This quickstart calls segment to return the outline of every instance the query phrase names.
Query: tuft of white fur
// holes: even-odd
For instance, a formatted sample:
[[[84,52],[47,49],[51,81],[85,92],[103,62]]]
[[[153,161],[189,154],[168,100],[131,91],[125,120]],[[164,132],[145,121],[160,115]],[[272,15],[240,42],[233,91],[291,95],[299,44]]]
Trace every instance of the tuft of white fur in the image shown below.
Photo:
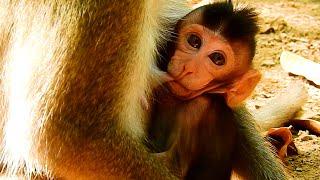
[[[194,5],[192,8],[195,9],[202,6],[213,3],[215,1],[213,0],[202,0],[202,1]]]
[[[157,45],[160,45],[169,39],[169,35],[173,29],[173,25],[181,18],[187,14],[191,9],[187,7],[187,1],[167,0],[160,0],[158,1],[155,0],[151,1],[145,1],[145,5],[143,13],[143,22],[140,26],[139,31],[140,32],[136,51],[135,49],[136,54],[133,55],[139,65],[132,69],[132,82],[135,83],[128,87],[128,91],[131,94],[127,94],[125,105],[126,112],[122,113],[122,117],[121,126],[126,128],[127,131],[139,138],[144,135],[144,123],[145,116],[143,107],[136,104],[136,102],[141,102],[144,97],[149,97],[153,84],[159,80],[159,74],[156,65],[157,50]],[[137,76],[138,73],[141,76]]]

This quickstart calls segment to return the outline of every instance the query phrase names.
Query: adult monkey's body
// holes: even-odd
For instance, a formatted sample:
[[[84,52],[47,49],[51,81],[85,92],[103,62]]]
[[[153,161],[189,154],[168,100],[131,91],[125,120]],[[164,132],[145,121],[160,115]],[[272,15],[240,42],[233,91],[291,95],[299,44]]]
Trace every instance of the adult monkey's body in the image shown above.
[[[177,7],[184,9],[182,4],[169,0],[158,1],[154,0],[63,1],[1,0],[0,5],[0,64],[1,76],[0,85],[1,153],[1,162],[6,166],[5,170],[9,173],[15,173],[25,168],[27,173],[31,172],[48,174],[66,179],[142,178],[162,179],[174,177],[164,165],[150,154],[141,142],[144,136],[144,114],[140,98],[148,95],[149,86],[153,83],[156,76],[152,69],[154,62],[156,40],[160,37],[158,29],[168,30],[157,23],[168,20],[164,15],[177,14]],[[170,6],[175,13],[170,13]]]
[[[25,162],[28,172],[38,171],[67,179],[97,179],[122,177],[123,178],[166,178],[170,179],[174,177],[161,163],[150,155],[142,144],[144,133],[144,117],[140,101],[142,96],[147,96],[150,83],[155,76],[153,69],[156,41],[160,35],[161,21],[162,15],[168,14],[165,20],[174,21],[170,15],[169,6],[183,9],[183,4],[178,1],[151,1],[147,0],[101,1],[24,1],[9,1],[3,0],[0,4],[0,16],[1,94],[1,124],[3,128],[1,143],[1,152],[2,161],[9,173],[14,173],[24,168]]]

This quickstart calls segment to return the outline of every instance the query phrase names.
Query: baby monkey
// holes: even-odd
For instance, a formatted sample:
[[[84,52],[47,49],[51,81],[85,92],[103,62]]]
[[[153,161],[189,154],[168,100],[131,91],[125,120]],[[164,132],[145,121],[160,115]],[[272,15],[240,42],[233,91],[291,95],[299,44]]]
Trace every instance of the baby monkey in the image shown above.
[[[155,101],[152,111],[152,123],[149,130],[150,137],[157,149],[172,168],[184,179],[230,179],[233,170],[246,179],[285,179],[285,174],[281,165],[255,128],[254,121],[246,110],[242,107],[238,107],[251,93],[260,79],[261,74],[250,66],[255,53],[255,36],[258,32],[257,15],[252,8],[242,8],[236,9],[231,2],[221,2],[200,7],[188,14],[177,23],[174,33],[176,36],[167,45],[158,64],[161,69],[167,72],[172,79],[155,91]]]

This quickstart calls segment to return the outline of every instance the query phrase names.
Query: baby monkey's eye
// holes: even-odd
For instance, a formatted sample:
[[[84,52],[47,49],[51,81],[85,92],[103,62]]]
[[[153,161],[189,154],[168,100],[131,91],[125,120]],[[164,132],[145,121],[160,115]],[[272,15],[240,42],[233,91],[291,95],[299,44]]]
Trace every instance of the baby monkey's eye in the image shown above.
[[[200,48],[202,44],[201,38],[198,36],[194,34],[192,34],[188,36],[187,39],[188,44],[194,48],[199,49],[200,49]]]
[[[220,52],[214,52],[210,54],[209,57],[213,63],[219,66],[221,66],[225,64],[226,62],[224,54]]]

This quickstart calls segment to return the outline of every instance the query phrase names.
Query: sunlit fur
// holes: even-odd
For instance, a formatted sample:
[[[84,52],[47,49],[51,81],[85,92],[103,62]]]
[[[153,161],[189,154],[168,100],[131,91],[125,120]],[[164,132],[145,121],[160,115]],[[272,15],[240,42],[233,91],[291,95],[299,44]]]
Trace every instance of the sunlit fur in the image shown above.
[[[144,136],[144,116],[141,105],[141,97],[147,97],[150,89],[157,76],[154,66],[155,46],[168,35],[168,22],[173,23],[178,19],[186,14],[188,10],[182,2],[171,0],[151,1],[136,0],[114,1],[66,1],[1,0],[0,5],[0,67],[1,73],[0,90],[0,115],[2,128],[1,145],[1,161],[4,166],[3,173],[15,174],[22,170],[28,175],[41,173],[68,178],[76,177],[80,179],[84,178],[111,177],[121,176],[126,177],[134,177],[134,166],[142,161],[154,164],[148,157],[145,150],[140,150],[141,143],[139,139]],[[124,149],[118,153],[111,154],[126,143],[128,148],[142,155],[132,158]],[[127,155],[123,163],[114,158]],[[128,161],[127,168],[119,168]]]
[[[0,0],[0,123],[1,127],[0,138],[0,154],[3,167],[2,173],[6,173],[10,176],[21,172],[27,176],[42,174],[49,176],[69,179],[142,178],[172,178],[172,174],[158,161],[149,154],[142,144],[144,131],[144,115],[141,105],[141,97],[148,97],[152,85],[157,82],[157,74],[154,67],[155,45],[166,39],[171,28],[166,25],[175,24],[176,20],[185,15],[188,10],[180,0],[88,0],[84,1],[72,0]]]

